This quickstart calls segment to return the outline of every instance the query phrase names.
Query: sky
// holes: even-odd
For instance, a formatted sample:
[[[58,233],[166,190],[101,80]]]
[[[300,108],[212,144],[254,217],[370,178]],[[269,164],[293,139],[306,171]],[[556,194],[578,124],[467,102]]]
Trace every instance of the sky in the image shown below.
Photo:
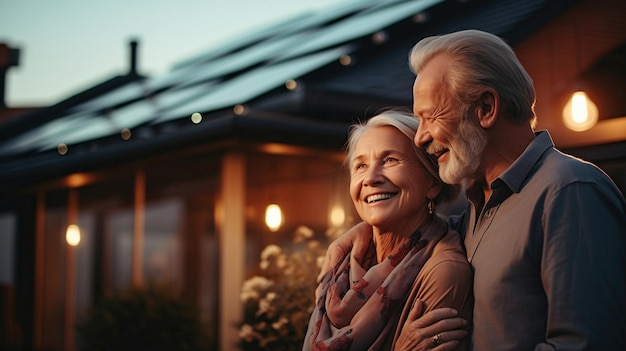
[[[9,107],[22,107],[50,105],[114,76],[124,74],[129,70],[130,54],[129,43],[133,38],[139,41],[137,63],[138,73],[150,76],[155,76],[167,71],[177,63],[240,35],[310,11],[324,10],[353,0],[138,0],[0,0],[0,42],[20,50],[19,65],[10,68],[6,75],[5,103]]]

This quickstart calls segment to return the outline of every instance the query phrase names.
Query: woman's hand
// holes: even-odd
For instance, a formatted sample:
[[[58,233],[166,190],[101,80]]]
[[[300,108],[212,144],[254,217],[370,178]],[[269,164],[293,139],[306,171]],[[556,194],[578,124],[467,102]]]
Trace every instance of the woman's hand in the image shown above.
[[[467,329],[468,322],[464,319],[457,316],[457,311],[451,308],[441,308],[433,310],[419,317],[422,313],[423,309],[423,304],[420,300],[416,300],[414,306],[409,313],[407,320],[402,328],[401,333],[394,347],[394,351],[415,350],[431,350],[442,351],[455,350],[462,339],[468,336],[469,332]]]
[[[344,257],[347,253],[351,252],[358,261],[361,261],[365,255],[372,239],[372,228],[364,222],[361,222],[352,227],[329,245],[319,274],[317,280],[321,281],[322,277]]]

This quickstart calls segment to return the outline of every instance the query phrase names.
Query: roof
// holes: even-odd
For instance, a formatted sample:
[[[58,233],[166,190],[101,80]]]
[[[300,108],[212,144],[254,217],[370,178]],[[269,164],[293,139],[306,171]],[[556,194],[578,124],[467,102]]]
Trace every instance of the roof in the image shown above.
[[[443,0],[361,0],[302,15],[247,34],[182,61],[165,74],[154,77],[145,77],[134,74],[116,77],[49,107],[0,125],[0,183],[7,189],[80,170],[101,167],[109,160],[125,161],[158,152],[166,145],[181,147],[233,138],[287,143],[339,149],[345,141],[348,126],[357,119],[367,118],[383,107],[411,106],[411,87],[414,77],[406,64],[410,46],[425,36],[470,28],[485,30],[501,36],[514,46],[573,4],[574,0],[503,0],[499,1]],[[64,156],[59,153],[58,145],[65,145]]]

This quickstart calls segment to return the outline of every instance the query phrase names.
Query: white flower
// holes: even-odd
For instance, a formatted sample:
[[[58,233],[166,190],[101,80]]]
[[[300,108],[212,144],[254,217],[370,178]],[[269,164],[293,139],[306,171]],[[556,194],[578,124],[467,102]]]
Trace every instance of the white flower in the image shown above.
[[[260,300],[259,301],[258,305],[259,307],[256,313],[256,315],[257,317],[264,314],[268,313],[271,310],[272,306],[270,299],[264,298]]]
[[[301,225],[296,228],[294,235],[294,242],[298,243],[306,239],[311,239],[314,235],[314,231],[310,228],[306,226],[302,225]]]
[[[274,283],[270,280],[265,277],[259,276],[254,276],[244,282],[240,296],[240,299],[245,302],[254,299],[260,299],[260,292],[269,289]]]
[[[285,317],[281,317],[279,320],[273,323],[272,324],[272,328],[275,328],[273,329],[278,330],[282,328],[283,326],[288,324],[289,322],[289,320]]]
[[[260,256],[262,261],[268,260],[271,256],[278,255],[282,252],[281,248],[277,245],[271,244],[267,246],[266,246],[264,250],[262,252]]]
[[[284,255],[279,255],[277,259],[276,264],[278,268],[285,268],[287,265],[288,261],[287,256],[283,254]]]
[[[314,305],[312,297],[315,292],[316,278],[324,258],[325,250],[321,242],[317,241],[314,231],[305,226],[299,226],[295,232],[293,245],[286,246],[284,249],[275,244],[271,244],[265,247],[260,256],[259,265],[261,274],[245,281],[242,288],[241,297],[246,305],[246,315],[239,332],[240,341],[250,345],[244,345],[245,350],[265,351],[275,350],[278,345],[287,345],[297,349],[301,343],[302,332],[293,333],[292,330],[306,330],[308,321],[307,317],[313,312]],[[306,306],[302,306],[304,300],[308,301]]]
[[[252,326],[248,324],[243,324],[240,329],[238,334],[240,338],[244,339],[246,342],[250,342],[254,340],[255,336],[255,334],[254,330]]]
[[[320,270],[322,266],[325,258],[324,256],[318,256],[317,258],[317,262],[316,262],[318,270],[319,268]]]
[[[280,256],[282,252],[282,250],[279,246],[274,244],[269,244],[271,245],[266,246],[264,250],[262,252],[260,256],[260,259],[259,266],[262,270],[266,270],[270,265],[269,259],[272,257],[276,256]]]
[[[307,248],[312,251],[314,251],[323,250],[319,241],[315,240],[310,240],[307,244]]]

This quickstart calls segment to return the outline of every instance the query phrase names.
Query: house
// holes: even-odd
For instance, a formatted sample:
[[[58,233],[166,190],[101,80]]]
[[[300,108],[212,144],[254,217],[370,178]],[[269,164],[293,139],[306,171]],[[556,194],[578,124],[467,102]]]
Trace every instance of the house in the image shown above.
[[[14,242],[14,250],[5,249],[15,277],[3,287],[3,301],[6,344],[37,350],[74,349],[73,326],[95,299],[122,289],[158,282],[179,290],[198,303],[216,350],[232,350],[237,340],[236,323],[242,318],[239,292],[243,279],[254,271],[260,250],[269,243],[286,243],[296,226],[305,225],[318,233],[347,228],[357,220],[347,193],[342,150],[350,123],[368,118],[384,107],[411,107],[413,75],[406,64],[408,51],[421,37],[469,28],[482,29],[501,36],[512,45],[536,84],[538,129],[549,129],[558,148],[598,164],[626,191],[626,3],[617,0],[501,1],[474,0],[370,1],[363,0],[300,16],[249,34],[184,61],[160,77],[143,77],[135,69],[131,43],[131,70],[47,108],[20,115],[0,125],[0,217],[1,247]],[[582,84],[599,107],[599,120],[590,130],[574,131],[566,127],[561,114],[575,86]],[[269,204],[279,204],[284,220],[277,231],[267,228],[263,216]],[[71,223],[80,227],[80,243],[73,247],[66,242],[66,230]]]

